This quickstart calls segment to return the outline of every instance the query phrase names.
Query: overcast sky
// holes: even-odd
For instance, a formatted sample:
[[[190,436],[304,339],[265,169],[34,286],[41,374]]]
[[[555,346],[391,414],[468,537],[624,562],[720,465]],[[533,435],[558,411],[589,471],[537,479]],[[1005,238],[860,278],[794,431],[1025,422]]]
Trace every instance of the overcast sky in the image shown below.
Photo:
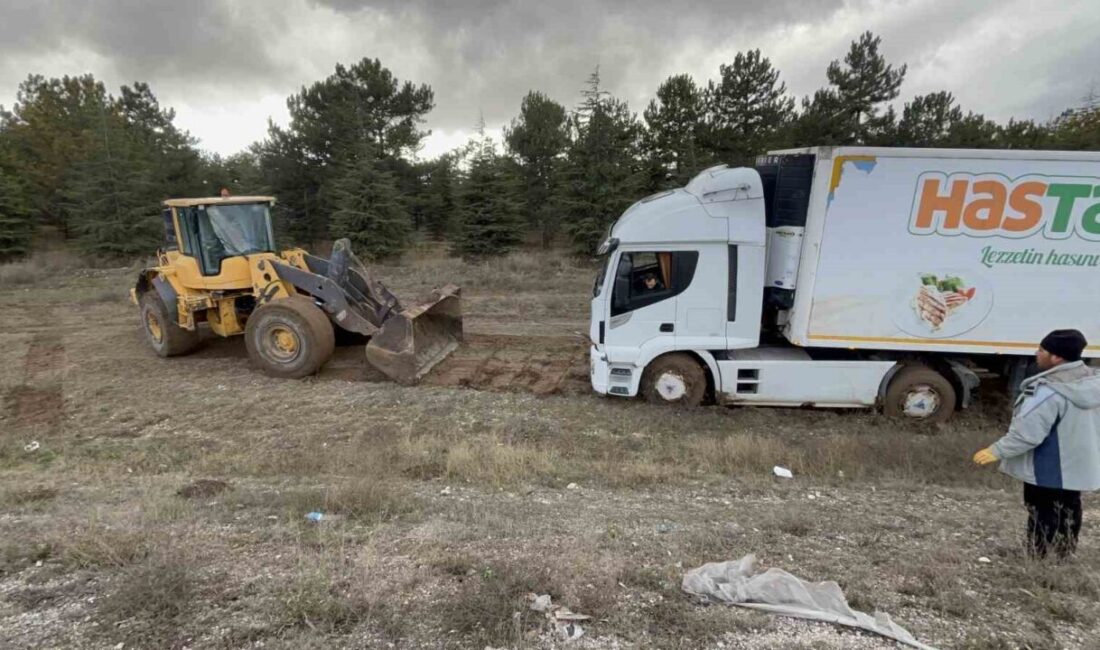
[[[1002,121],[1014,116],[1045,120],[1076,104],[1100,81],[1100,8],[1095,0],[849,0],[700,0],[690,3],[648,0],[75,0],[0,0],[0,104],[11,107],[19,82],[32,72],[52,76],[92,73],[116,92],[120,84],[146,80],[162,103],[177,109],[177,123],[213,152],[232,153],[265,136],[267,119],[286,123],[285,98],[306,84],[329,75],[335,64],[376,56],[401,79],[431,85],[437,102],[425,125],[433,131],[420,155],[430,157],[463,143],[481,114],[494,134],[517,113],[522,96],[535,88],[571,108],[589,73],[599,64],[604,86],[640,113],[662,79],[686,71],[702,85],[740,50],[759,48],[775,63],[792,94],[802,96],[824,85],[826,64],[844,55],[850,42],[868,28],[883,38],[883,51],[891,63],[909,65],[901,99],[943,88],[954,93],[963,107]]]

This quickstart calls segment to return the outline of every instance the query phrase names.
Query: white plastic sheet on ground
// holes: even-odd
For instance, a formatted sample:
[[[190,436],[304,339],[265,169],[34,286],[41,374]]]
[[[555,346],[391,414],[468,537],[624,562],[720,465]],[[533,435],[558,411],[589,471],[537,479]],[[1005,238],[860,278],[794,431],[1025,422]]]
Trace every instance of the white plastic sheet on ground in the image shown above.
[[[851,609],[839,585],[833,581],[814,583],[806,582],[781,569],[772,568],[762,573],[757,572],[755,555],[749,554],[737,561],[709,563],[689,571],[683,576],[682,589],[687,593],[718,603],[730,604],[776,614],[837,624],[865,630],[922,650],[936,650],[931,646],[922,644],[903,628],[894,623],[887,614],[876,612],[873,616]]]

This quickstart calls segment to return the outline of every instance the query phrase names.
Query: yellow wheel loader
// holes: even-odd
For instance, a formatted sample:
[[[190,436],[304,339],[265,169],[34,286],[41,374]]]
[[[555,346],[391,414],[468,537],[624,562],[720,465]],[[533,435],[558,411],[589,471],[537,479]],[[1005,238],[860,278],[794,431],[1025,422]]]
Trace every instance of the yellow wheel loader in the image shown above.
[[[382,283],[375,280],[351,251],[347,239],[337,240],[328,260],[295,248],[276,253],[270,211],[275,199],[264,195],[214,198],[174,199],[164,202],[165,246],[158,254],[158,265],[141,271],[130,297],[139,308],[142,326],[149,344],[162,357],[181,355],[193,350],[199,343],[199,325],[205,322],[214,334],[225,337],[243,334],[250,359],[264,372],[275,377],[300,378],[317,372],[333,353],[337,330],[368,337],[366,360],[398,383],[413,384],[459,345],[463,335],[459,287],[450,284],[434,291],[428,299],[406,309]]]

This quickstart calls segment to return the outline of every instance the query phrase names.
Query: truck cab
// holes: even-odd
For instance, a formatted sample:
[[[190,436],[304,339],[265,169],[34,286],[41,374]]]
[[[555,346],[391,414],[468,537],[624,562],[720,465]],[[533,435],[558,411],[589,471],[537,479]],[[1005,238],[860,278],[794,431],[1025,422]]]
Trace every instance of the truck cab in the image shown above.
[[[788,406],[866,407],[875,405],[880,386],[896,362],[840,359],[813,360],[807,352],[784,341],[778,333],[762,329],[766,305],[776,326],[796,274],[779,262],[797,263],[798,251],[786,251],[787,233],[779,242],[767,219],[765,180],[757,169],[720,166],[703,171],[683,188],[661,192],[635,203],[612,225],[598,251],[604,258],[592,290],[590,369],[592,387],[600,394],[623,397],[643,396],[651,402],[694,406],[707,398],[717,402]]]

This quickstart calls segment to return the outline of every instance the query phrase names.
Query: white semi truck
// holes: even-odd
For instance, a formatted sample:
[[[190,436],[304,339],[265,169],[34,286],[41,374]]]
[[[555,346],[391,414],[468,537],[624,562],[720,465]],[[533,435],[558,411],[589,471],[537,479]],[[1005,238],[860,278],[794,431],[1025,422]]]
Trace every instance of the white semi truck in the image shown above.
[[[684,188],[662,192],[635,203],[611,226],[598,251],[605,259],[595,282],[591,304],[591,384],[598,393],[694,406],[707,397],[725,404],[882,408],[886,414],[940,421],[968,405],[982,370],[998,373],[1015,382],[1021,379],[1042,335],[1055,328],[1079,328],[1091,342],[1084,356],[1100,356],[1100,205],[1100,152],[1080,152],[821,147],[778,151],[760,157],[755,168],[714,167],[699,174]]]

